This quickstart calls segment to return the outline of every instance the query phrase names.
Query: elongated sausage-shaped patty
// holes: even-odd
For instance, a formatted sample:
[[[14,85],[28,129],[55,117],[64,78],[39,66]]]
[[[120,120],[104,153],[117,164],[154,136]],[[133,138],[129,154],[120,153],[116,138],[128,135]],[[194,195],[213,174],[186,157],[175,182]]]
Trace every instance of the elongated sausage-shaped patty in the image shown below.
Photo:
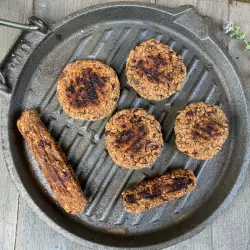
[[[174,200],[187,194],[195,189],[197,185],[196,182],[196,178],[193,172],[194,171],[182,169],[172,170],[171,172],[155,178],[151,180],[142,181],[132,188],[127,190],[122,193],[122,196],[126,211],[130,213],[138,214],[167,202],[167,201]]]
[[[79,183],[75,177],[71,166],[68,164],[65,156],[44,125],[41,121],[39,117],[39,113],[34,110],[28,110],[23,112],[20,118],[18,119],[17,124],[18,129],[25,139],[35,158],[39,164],[45,177],[51,188],[57,201],[64,210],[69,213],[74,214],[81,212],[85,207],[88,202],[84,195],[82,191]]]

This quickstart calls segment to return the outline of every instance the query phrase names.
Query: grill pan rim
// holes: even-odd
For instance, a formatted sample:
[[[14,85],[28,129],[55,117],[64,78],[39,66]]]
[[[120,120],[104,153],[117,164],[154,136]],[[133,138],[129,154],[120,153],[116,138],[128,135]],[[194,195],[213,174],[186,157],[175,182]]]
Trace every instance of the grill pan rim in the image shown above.
[[[10,151],[8,151],[8,147],[3,147],[5,161],[6,161],[8,169],[14,183],[21,194],[32,209],[34,211],[41,216],[44,221],[54,229],[58,231],[68,238],[81,244],[83,244],[83,239],[79,237],[74,235],[70,232],[63,228],[59,226],[45,213],[42,210],[34,201],[29,195],[27,191],[23,185],[14,165],[13,167],[12,157]],[[248,164],[248,159],[241,168],[240,174],[231,191],[223,202],[223,206],[220,206],[211,216],[207,218],[204,222],[187,233],[179,237],[167,242],[154,245],[154,247],[164,247],[172,245],[191,237],[199,232],[204,229],[207,225],[211,223],[214,218],[230,203],[236,192],[243,180],[247,170]],[[97,9],[102,8],[121,6],[125,5],[130,6],[149,7],[153,9],[162,11],[162,12],[178,10],[180,8],[171,9],[145,4],[137,3],[126,2],[122,3],[111,3],[94,6],[78,12],[74,13],[58,22],[54,25],[52,25],[52,31],[75,17],[80,16],[84,14],[88,11],[93,11]],[[8,138],[3,135],[7,133],[6,127],[7,129],[8,120],[7,109],[5,109],[5,112],[2,112],[2,117],[4,121],[2,128],[2,132],[3,136],[2,140],[7,139]],[[235,64],[227,53],[225,54],[230,63],[234,68],[236,73],[237,71]],[[87,241],[89,246],[93,246],[104,247],[101,245]],[[249,116],[247,118],[247,128],[248,126],[247,137],[249,138]],[[135,249],[143,248],[144,249],[152,249],[152,247],[136,247]],[[209,37],[214,41],[217,40],[209,33]],[[241,84],[242,89],[246,95],[246,91],[243,84]],[[249,149],[250,144],[248,139],[246,147]],[[245,158],[249,158],[249,152],[245,154]],[[219,47],[226,52],[221,45]],[[217,46],[219,42],[215,42]],[[191,8],[189,5],[187,9]]]

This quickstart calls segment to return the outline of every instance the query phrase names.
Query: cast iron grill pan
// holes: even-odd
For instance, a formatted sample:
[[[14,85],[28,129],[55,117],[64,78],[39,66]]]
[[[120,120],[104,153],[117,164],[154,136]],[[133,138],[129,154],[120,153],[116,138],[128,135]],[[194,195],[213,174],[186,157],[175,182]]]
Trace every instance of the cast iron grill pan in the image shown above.
[[[132,3],[113,3],[90,8],[72,15],[51,27],[46,35],[38,31],[23,32],[2,65],[2,71],[9,89],[8,101],[3,113],[2,135],[5,158],[12,177],[19,190],[31,207],[52,227],[71,239],[88,247],[96,249],[109,247],[136,248],[163,248],[181,241],[197,233],[204,228],[233,197],[245,174],[248,162],[247,157],[249,147],[248,118],[246,98],[234,64],[222,48],[218,45],[211,32],[209,19],[199,16],[193,8],[189,6],[171,9]],[[97,59],[109,65],[116,70],[121,82],[121,94],[117,110],[135,107],[144,108],[154,115],[161,124],[164,136],[164,148],[160,157],[152,167],[139,170],[122,169],[114,163],[105,149],[104,130],[108,118],[98,121],[86,121],[74,120],[64,113],[56,97],[57,79],[66,64],[82,59]],[[71,216],[65,213],[55,204],[53,196],[38,166],[17,129],[16,122],[22,111],[31,108],[37,108],[41,113],[41,118],[64,151],[89,199],[90,203],[84,212],[76,216]],[[184,85],[179,92],[164,101],[156,102],[144,100],[127,84],[125,74],[125,64],[129,51],[140,43],[151,38],[155,38],[168,45],[181,55],[187,68],[187,75]],[[193,160],[177,150],[173,130],[176,115],[189,103],[195,101],[203,101],[219,105],[228,117],[230,130],[229,137],[221,152],[209,161]],[[124,189],[142,180],[163,174],[172,168],[191,168],[197,176],[198,188],[190,194],[180,199],[173,201],[142,214],[136,215],[126,213],[122,204],[121,193]]]

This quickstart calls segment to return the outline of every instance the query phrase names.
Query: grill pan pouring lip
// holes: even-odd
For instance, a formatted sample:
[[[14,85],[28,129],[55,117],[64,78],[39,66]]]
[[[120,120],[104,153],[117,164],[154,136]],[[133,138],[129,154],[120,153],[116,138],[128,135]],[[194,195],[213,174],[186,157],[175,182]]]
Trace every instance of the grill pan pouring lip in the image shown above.
[[[216,40],[211,31],[210,19],[206,19],[207,23],[206,26],[209,37],[224,56],[227,63],[231,65],[239,80],[238,82],[242,92],[246,99],[241,101],[245,113],[240,115],[248,114],[245,118],[245,122],[244,126],[248,129],[245,132],[245,142],[242,162],[244,162],[239,171],[237,178],[232,185],[222,203],[214,205],[218,207],[198,225],[188,232],[181,234],[177,237],[167,241],[167,242],[162,241],[149,246],[145,245],[129,245],[124,246],[120,245],[100,244],[90,240],[79,237],[72,232],[65,229],[60,226],[46,213],[44,205],[40,204],[38,200],[27,191],[23,183],[22,178],[17,171],[18,166],[15,166],[12,158],[16,156],[10,151],[10,144],[15,142],[9,140],[9,135],[12,131],[9,119],[9,110],[11,107],[11,100],[15,94],[19,77],[26,63],[32,54],[45,40],[59,28],[78,17],[86,14],[87,13],[97,11],[101,9],[107,10],[125,7],[125,6],[145,9],[173,15],[183,15],[194,8],[191,6],[183,6],[172,9],[147,4],[128,2],[121,2],[117,3],[108,3],[94,6],[74,13],[64,18],[60,21],[50,26],[47,34],[41,34],[37,31],[30,31],[37,34],[33,45],[27,55],[20,64],[16,66],[16,70],[8,75],[9,73],[6,65],[10,63],[11,53],[17,49],[21,41],[18,38],[13,47],[4,60],[0,69],[3,73],[0,76],[0,92],[7,98],[8,102],[2,112],[2,143],[5,161],[13,181],[18,190],[21,195],[36,214],[37,214],[50,226],[55,230],[59,232],[71,240],[87,247],[92,247],[96,249],[105,249],[107,246],[110,249],[124,248],[135,249],[143,249],[162,248],[176,244],[193,236],[201,231],[215,219],[215,217],[225,209],[232,200],[245,177],[249,163],[250,156],[249,123],[250,125],[248,110],[249,105],[246,91],[244,88],[241,77],[238,75],[236,65],[226,51]],[[39,29],[43,31],[47,29]]]

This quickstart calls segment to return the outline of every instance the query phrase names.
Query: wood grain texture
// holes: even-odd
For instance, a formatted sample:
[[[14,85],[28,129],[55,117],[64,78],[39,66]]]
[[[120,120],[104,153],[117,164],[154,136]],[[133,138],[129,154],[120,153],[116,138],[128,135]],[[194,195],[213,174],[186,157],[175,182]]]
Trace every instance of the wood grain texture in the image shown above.
[[[241,2],[250,3],[250,0],[235,0]]]
[[[0,16],[1,18],[9,20],[23,23],[26,22],[27,18],[32,15],[33,4],[33,0],[1,0],[0,3]],[[15,39],[20,31],[15,29],[11,29],[6,27],[0,26],[0,62],[9,49]]]
[[[54,22],[58,21],[64,17],[78,10],[98,4],[106,3],[110,2],[114,2],[114,0],[88,0],[90,1],[82,0],[59,0],[61,1],[55,0],[34,0],[34,11],[35,15],[42,19],[42,20],[48,24],[54,23]],[[150,3],[150,0],[141,0],[138,2]],[[118,0],[117,2],[118,2],[122,0]],[[128,1],[132,1],[134,0],[130,0]]]
[[[227,36],[223,31],[223,27],[224,23],[228,21],[229,7],[228,0],[208,0],[210,1],[204,0],[199,0],[197,4],[197,10],[203,15],[212,18],[212,24],[213,32],[214,32],[217,39],[226,46],[227,44]]]
[[[176,7],[182,5],[193,5],[200,14],[204,16],[207,16],[213,19],[212,21],[213,25],[213,29],[216,36],[219,41],[226,43],[227,39],[227,36],[223,34],[222,27],[224,23],[228,18],[228,13],[229,9],[228,4],[228,0],[178,0],[173,0],[167,1],[163,0],[159,0],[156,5],[160,5],[170,7]]]
[[[6,166],[5,166],[3,157],[2,148],[1,147],[0,154],[0,173],[1,171],[0,178],[0,219],[0,248],[5,250],[14,249],[15,243],[16,231],[17,221],[18,207],[19,197],[18,193],[11,180]],[[0,99],[0,103],[1,107],[4,102]]]
[[[248,173],[243,184],[239,190],[235,198],[228,208],[212,225],[213,230],[212,231],[214,249],[224,250],[231,249],[250,249],[250,224],[249,213],[250,201],[249,197],[250,191],[250,169],[248,169]],[[244,51],[242,42],[234,39],[231,39],[228,44],[229,53],[230,53],[237,65],[244,79],[245,85],[250,92],[250,52]],[[229,16],[229,20],[234,22],[236,26],[240,26],[244,32],[248,33],[247,39],[250,40],[250,24],[249,20],[250,4],[238,2],[234,2],[230,7]]]
[[[85,248],[72,242],[50,228],[35,214],[30,209],[23,200],[20,200],[17,232],[16,231],[18,196],[11,182],[6,169],[3,163],[1,151],[0,152],[0,168],[1,172],[0,193],[0,249],[4,249],[31,250],[35,249],[42,250],[79,250]],[[250,204],[249,196],[250,188],[249,173],[242,186],[233,202],[228,209],[209,226],[199,234],[188,240],[167,249],[174,250],[231,250],[235,249],[244,250],[250,249],[250,224],[248,212]],[[154,0],[145,0],[142,2],[149,2],[171,7],[187,4],[194,5],[200,13],[212,17],[217,38],[227,44],[229,38],[223,34],[222,25],[225,21],[230,20],[235,21],[236,25],[241,25],[246,32],[250,33],[250,25],[248,20],[248,16],[250,12],[250,4],[242,3],[234,1],[229,1],[234,3],[229,4],[227,0]],[[34,0],[34,10],[36,15],[48,23],[52,23],[77,10],[99,3],[108,2],[104,0],[82,1],[84,0]],[[32,1],[28,0],[1,0],[0,15],[1,17],[16,21],[25,21],[32,11]],[[239,41],[231,40],[228,44],[230,54],[232,55],[246,80],[245,83],[250,89],[250,53],[245,53]],[[18,31],[0,27],[0,59],[6,53],[11,41],[16,35]],[[17,234],[16,243],[15,242],[15,232]]]
[[[52,229],[34,213],[24,201],[20,199],[19,213],[18,218],[17,238],[16,241],[16,250],[76,250],[85,249],[79,245],[74,243]]]
[[[18,193],[11,180],[4,162],[3,156],[2,147],[0,147],[0,210],[0,249],[7,250],[11,250],[15,248],[16,231],[18,210],[19,197]],[[23,1],[15,0],[1,0],[0,7],[0,17],[2,18],[11,20],[19,22],[25,22],[30,15],[32,15],[32,7],[33,5],[32,0],[21,0]],[[12,29],[0,26],[0,63],[1,61],[13,42],[19,31]],[[5,101],[0,99],[0,108],[4,106]]]

